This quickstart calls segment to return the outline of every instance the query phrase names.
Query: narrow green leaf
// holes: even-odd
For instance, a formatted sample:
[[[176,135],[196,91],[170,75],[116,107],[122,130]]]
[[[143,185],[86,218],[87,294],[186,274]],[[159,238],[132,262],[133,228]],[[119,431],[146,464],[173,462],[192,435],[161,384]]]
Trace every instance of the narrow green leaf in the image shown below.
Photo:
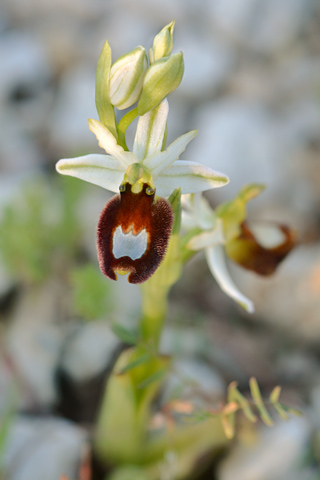
[[[280,386],[276,386],[272,391],[269,398],[271,403],[274,404],[278,403],[278,402],[280,395],[281,391],[281,387]]]
[[[264,404],[259,387],[257,381],[254,377],[251,377],[249,382],[251,394],[259,413],[262,420],[267,426],[271,426],[273,425],[273,421],[270,416]]]
[[[229,415],[223,415],[221,421],[222,419],[222,423],[225,434],[228,439],[232,439],[234,437],[235,431],[235,415],[233,414]]]
[[[179,234],[181,225],[181,188],[176,188],[172,193],[168,199],[169,203],[171,204],[174,215],[174,221],[172,229],[172,235],[177,234]]]
[[[133,369],[134,368],[147,362],[150,360],[150,355],[151,354],[147,353],[140,356],[134,360],[128,363],[128,364],[118,373],[123,374]]]
[[[232,394],[233,400],[237,402],[239,405],[244,414],[249,421],[253,423],[257,421],[257,417],[253,412],[251,407],[248,401],[240,392],[237,388],[233,388],[232,390]]]
[[[302,416],[303,414],[302,412],[298,410],[287,406],[279,402],[278,401],[278,405],[286,412],[295,416]]]
[[[155,372],[144,380],[145,381],[140,382],[137,388],[140,389],[146,388],[148,386],[152,383],[158,380],[163,377],[167,370],[165,369],[161,369]]]
[[[135,345],[137,343],[138,339],[138,334],[136,331],[130,330],[119,324],[116,323],[112,325],[112,331],[124,342],[131,345]]]
[[[280,403],[273,403],[273,406],[276,411],[282,419],[287,420],[285,421],[289,420],[289,416],[285,410],[282,407]]]

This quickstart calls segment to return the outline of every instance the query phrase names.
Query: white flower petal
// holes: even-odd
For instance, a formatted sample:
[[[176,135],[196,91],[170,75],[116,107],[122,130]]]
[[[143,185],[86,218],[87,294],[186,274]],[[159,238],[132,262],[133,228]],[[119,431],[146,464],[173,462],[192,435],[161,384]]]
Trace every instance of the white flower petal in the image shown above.
[[[223,244],[224,238],[222,224],[221,220],[218,220],[216,228],[212,230],[208,231],[201,232],[201,233],[192,237],[187,244],[187,248],[193,250],[200,250],[211,247],[215,247],[216,245]]]
[[[147,169],[153,176],[155,178],[164,170],[171,166],[174,161],[178,159],[181,154],[185,149],[190,141],[196,136],[197,132],[195,129],[179,137],[173,142],[169,146],[165,151],[156,154],[150,157],[147,157],[143,163],[143,164]]]
[[[108,129],[100,122],[94,119],[89,119],[89,128],[95,135],[98,140],[99,146],[105,150],[108,154],[114,156],[120,163],[124,170],[131,164],[137,162],[135,155],[131,152],[127,152],[119,145],[117,143],[116,139]]]
[[[68,159],[61,159],[56,165],[57,171],[61,174],[72,176],[88,182],[102,187],[113,192],[118,192],[125,173],[123,169],[119,165],[118,160],[110,156],[94,154]]]
[[[204,230],[212,229],[215,225],[215,221],[221,222],[221,220],[216,218],[214,211],[211,207],[207,199],[199,192],[194,195],[194,214],[197,218],[199,227]]]
[[[164,99],[157,107],[140,117],[138,123],[133,148],[133,152],[139,161],[156,153],[161,151],[166,125],[169,108],[168,99]]]
[[[182,209],[181,216],[181,228],[186,231],[189,231],[194,228],[199,227],[198,223],[193,212]]]
[[[213,248],[208,248],[205,252],[208,265],[212,274],[215,278],[220,287],[226,294],[232,298],[241,305],[244,309],[250,313],[254,313],[254,307],[253,302],[243,295],[238,289],[231,278],[226,266],[224,250],[222,246],[219,245]]]
[[[207,167],[195,162],[180,160],[176,160],[172,166],[161,172],[161,173],[156,180],[157,195],[166,196],[170,195],[175,188],[181,187],[181,192],[182,194],[199,192],[214,188],[220,187],[226,185],[229,181],[228,177]]]

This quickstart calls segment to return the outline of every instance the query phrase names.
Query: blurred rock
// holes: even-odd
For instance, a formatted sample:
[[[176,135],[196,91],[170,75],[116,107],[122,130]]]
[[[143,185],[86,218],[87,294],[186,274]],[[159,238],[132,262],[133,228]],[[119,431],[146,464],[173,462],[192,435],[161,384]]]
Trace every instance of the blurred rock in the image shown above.
[[[196,111],[194,122],[199,128],[199,132],[196,138],[187,148],[188,159],[201,159],[202,163],[230,176],[231,182],[227,187],[215,191],[215,195],[229,197],[237,193],[244,184],[252,182],[265,183],[274,191],[282,188],[283,180],[286,173],[286,165],[291,148],[290,143],[282,135],[278,119],[262,104],[230,97],[219,101],[210,103]]]
[[[88,118],[97,118],[95,106],[95,70],[85,65],[67,71],[65,75],[61,80],[57,99],[53,110],[50,115],[51,127],[49,134],[51,147],[59,152],[64,152],[64,157],[81,155],[87,153],[99,152],[103,154],[105,150],[99,149],[95,136],[88,130]]]
[[[38,145],[26,131],[25,125],[15,111],[4,108],[0,112],[0,123],[5,123],[6,127],[5,130],[0,129],[0,166],[1,174],[6,173],[15,174],[18,176],[22,174],[27,175],[31,173],[30,170],[37,167],[43,163]]]
[[[277,420],[276,424],[272,427],[260,426],[257,431],[257,436],[251,443],[238,443],[218,466],[218,480],[265,480],[288,480],[304,478],[304,475],[298,476],[304,469],[302,465],[304,451],[307,445],[310,432],[310,426],[306,418],[299,418],[293,417],[288,421]]]
[[[117,336],[111,330],[109,324],[102,320],[98,321],[92,321],[86,324],[79,326],[66,344],[60,367],[70,376],[73,381],[80,382],[84,382],[89,380],[102,373],[102,371],[107,369],[121,343]]]
[[[315,11],[316,5],[316,0],[220,0],[213,2],[207,1],[208,12],[211,16],[212,26],[215,30],[223,34],[227,39],[260,53],[276,53],[278,49],[285,48],[298,37],[312,17]]]
[[[5,471],[11,480],[33,480],[37,479],[56,480],[60,478],[62,474],[66,475],[69,480],[78,480],[78,474],[81,462],[86,449],[86,442],[87,436],[84,430],[64,420],[56,418],[39,418],[22,416],[18,416],[14,421],[9,431],[9,435],[6,442],[3,462]]]
[[[242,291],[252,299],[256,308],[256,315],[288,335],[300,340],[318,344],[320,337],[320,249],[318,244],[296,247],[280,266],[275,275],[269,278],[263,278],[239,269],[235,266],[232,267],[234,280],[240,284]]]
[[[212,407],[220,400],[225,397],[226,391],[226,387],[225,383],[217,370],[202,360],[194,358],[183,357],[179,357],[172,362],[171,372],[166,381],[162,398],[162,402],[165,403],[171,400],[176,399],[190,400],[193,406],[208,405]]]
[[[12,315],[6,334],[6,340],[7,350],[14,365],[15,371],[22,385],[19,400],[19,407],[27,409],[42,408],[46,409],[54,404],[57,399],[57,392],[55,382],[55,375],[63,344],[63,329],[56,322],[57,308],[59,308],[59,289],[56,284],[49,282],[41,287],[24,291]]]
[[[227,79],[233,70],[235,59],[232,50],[224,44],[212,36],[207,36],[195,31],[186,31],[179,38],[179,44],[183,45],[183,50],[185,66],[185,71],[182,83],[177,92],[178,95],[186,97],[193,100],[197,100],[210,98]]]
[[[160,350],[163,355],[191,356],[198,356],[208,353],[210,347],[208,344],[206,333],[199,328],[191,327],[186,326],[182,328],[177,327],[165,326],[164,330],[161,337]]]
[[[29,32],[16,31],[12,30],[0,36],[0,55],[2,60],[1,65],[0,88],[0,103],[10,100],[10,96],[19,93],[28,95],[35,92],[48,80],[50,73],[50,67],[44,46]]]

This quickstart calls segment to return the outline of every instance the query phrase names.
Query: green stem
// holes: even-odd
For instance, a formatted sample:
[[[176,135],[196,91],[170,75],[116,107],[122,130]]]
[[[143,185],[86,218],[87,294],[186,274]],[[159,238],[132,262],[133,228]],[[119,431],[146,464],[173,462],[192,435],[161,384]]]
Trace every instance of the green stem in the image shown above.
[[[140,321],[140,333],[142,342],[155,349],[158,350],[161,334],[167,310],[169,288],[166,286],[161,286],[151,278],[151,279],[142,285],[142,317]]]
[[[136,107],[134,109],[125,114],[119,122],[118,127],[118,144],[122,146],[125,150],[129,150],[126,144],[125,134],[128,127],[135,119],[138,115],[138,111]]]

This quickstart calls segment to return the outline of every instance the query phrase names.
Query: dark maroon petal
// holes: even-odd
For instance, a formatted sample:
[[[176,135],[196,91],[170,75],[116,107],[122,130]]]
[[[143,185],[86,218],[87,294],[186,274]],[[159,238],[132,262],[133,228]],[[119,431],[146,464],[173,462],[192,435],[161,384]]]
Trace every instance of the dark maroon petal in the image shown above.
[[[264,276],[271,275],[275,271],[279,264],[293,248],[296,243],[295,234],[290,228],[284,225],[274,225],[280,229],[283,234],[284,239],[282,243],[272,248],[266,248],[261,245],[250,230],[247,223],[243,222],[241,226],[241,233],[239,237],[229,242],[225,247],[227,255],[234,261],[243,267]]]
[[[131,186],[127,182],[125,190],[111,199],[106,205],[99,219],[97,237],[97,245],[99,265],[103,273],[110,279],[117,280],[117,271],[129,272],[128,281],[132,283],[141,283],[147,280],[155,271],[163,260],[171,233],[173,218],[172,208],[166,200],[162,198],[155,199],[155,195],[146,193],[150,188],[148,184],[144,184],[141,192],[137,194],[131,192]]]

